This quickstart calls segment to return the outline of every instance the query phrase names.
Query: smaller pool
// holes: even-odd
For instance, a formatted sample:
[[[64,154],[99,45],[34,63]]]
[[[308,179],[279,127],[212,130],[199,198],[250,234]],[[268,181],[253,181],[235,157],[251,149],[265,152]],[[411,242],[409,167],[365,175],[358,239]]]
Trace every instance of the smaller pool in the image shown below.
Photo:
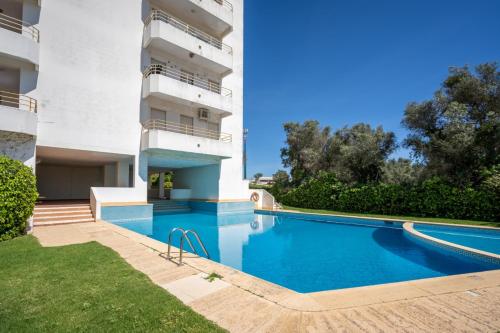
[[[431,225],[415,224],[414,228],[418,231],[429,236],[446,241],[484,251],[497,254],[500,254],[500,230],[474,228],[447,226]]]

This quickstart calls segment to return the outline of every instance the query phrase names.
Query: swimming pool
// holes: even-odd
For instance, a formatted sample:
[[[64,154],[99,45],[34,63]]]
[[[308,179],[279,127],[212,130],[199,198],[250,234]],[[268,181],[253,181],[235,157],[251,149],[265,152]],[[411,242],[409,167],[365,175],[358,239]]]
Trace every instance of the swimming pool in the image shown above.
[[[155,214],[152,220],[124,221],[109,221],[115,224],[166,243],[171,228],[178,227],[196,230],[205,244],[212,260],[290,289],[303,293],[387,283],[496,269],[500,266],[486,261],[460,255],[454,252],[420,244],[405,236],[401,223],[342,217],[281,213],[277,215],[268,213],[256,214],[240,214],[219,216],[207,213],[195,212],[183,214]],[[172,244],[179,247],[179,233]]]
[[[500,254],[500,230],[475,228],[435,225],[428,225],[416,224],[415,229],[420,232],[435,238],[461,245],[496,254]]]

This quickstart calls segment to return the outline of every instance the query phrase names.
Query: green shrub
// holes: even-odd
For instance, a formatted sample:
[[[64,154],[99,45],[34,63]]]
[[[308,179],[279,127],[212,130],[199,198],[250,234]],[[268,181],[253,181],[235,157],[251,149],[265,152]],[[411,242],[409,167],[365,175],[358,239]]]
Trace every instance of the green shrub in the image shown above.
[[[36,190],[36,182],[35,177],[31,168],[26,166],[19,161],[11,159],[5,156],[0,156],[0,241],[13,238],[25,232],[27,219],[31,216],[38,194]]]
[[[427,180],[421,184],[413,185],[383,184],[383,183],[349,187],[342,184],[332,175],[323,174],[316,179],[312,179],[296,188],[289,191],[278,199],[285,205],[297,207],[319,209],[328,209],[346,212],[429,217],[439,217],[457,219],[465,219],[491,221],[500,221],[500,199],[495,190],[483,187],[478,189],[470,188],[461,189],[452,186],[436,178]]]

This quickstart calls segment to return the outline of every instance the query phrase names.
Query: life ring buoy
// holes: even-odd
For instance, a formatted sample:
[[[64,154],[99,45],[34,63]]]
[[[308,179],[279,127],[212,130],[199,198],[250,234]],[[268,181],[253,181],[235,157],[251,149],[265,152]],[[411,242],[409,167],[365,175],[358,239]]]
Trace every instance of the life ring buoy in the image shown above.
[[[260,198],[259,194],[257,192],[253,192],[251,195],[250,199],[255,202],[258,202]]]

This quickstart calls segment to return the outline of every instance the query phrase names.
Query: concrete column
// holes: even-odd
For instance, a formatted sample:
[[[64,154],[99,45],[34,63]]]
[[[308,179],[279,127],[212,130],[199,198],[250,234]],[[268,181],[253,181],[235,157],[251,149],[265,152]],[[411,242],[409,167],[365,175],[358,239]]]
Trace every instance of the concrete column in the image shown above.
[[[128,160],[121,160],[116,163],[116,172],[117,182],[116,182],[118,187],[129,187],[129,164]]]
[[[164,172],[160,172],[159,175],[159,198],[163,198],[165,197],[164,184],[165,178],[165,174]]]

